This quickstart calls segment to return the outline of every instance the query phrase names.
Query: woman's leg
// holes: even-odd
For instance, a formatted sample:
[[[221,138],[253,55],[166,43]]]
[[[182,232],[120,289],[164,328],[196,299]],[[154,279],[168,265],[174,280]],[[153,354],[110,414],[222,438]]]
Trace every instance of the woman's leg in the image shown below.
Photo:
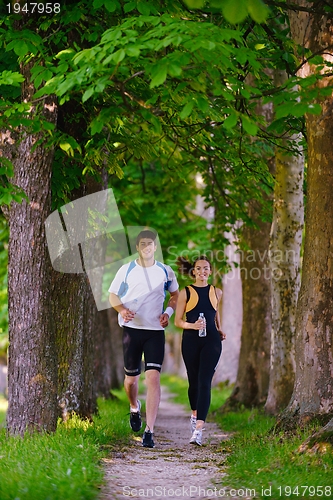
[[[200,356],[200,351],[198,347],[198,343],[196,337],[185,333],[182,339],[182,354],[185,365],[186,368],[189,386],[188,387],[188,395],[190,406],[192,411],[192,415],[195,416],[197,408],[198,386],[198,379]]]
[[[214,338],[213,342],[207,341],[201,350],[200,355],[200,360],[198,372],[198,385],[197,408],[197,429],[202,429],[207,416],[211,400],[211,384],[213,376],[221,354],[222,348],[221,342],[216,342]]]

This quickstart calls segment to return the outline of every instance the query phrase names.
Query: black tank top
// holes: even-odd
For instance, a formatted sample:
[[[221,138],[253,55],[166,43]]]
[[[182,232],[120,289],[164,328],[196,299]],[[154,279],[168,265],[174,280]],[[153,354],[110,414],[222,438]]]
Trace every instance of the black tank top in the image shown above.
[[[206,319],[206,325],[207,335],[210,332],[217,332],[215,321],[217,303],[217,299],[215,289],[211,284],[204,287],[198,287],[192,284],[190,287],[186,287],[187,300],[186,311],[186,321],[192,323],[196,322],[199,317],[199,313],[203,312]],[[193,331],[197,333],[199,331],[189,329],[188,331]]]

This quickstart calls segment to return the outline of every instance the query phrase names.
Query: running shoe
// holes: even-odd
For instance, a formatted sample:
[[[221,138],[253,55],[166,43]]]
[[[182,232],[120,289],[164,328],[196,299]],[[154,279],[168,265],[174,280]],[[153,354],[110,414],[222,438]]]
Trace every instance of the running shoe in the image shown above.
[[[148,430],[144,432],[142,442],[143,447],[150,448],[154,448],[155,445],[153,439],[153,433],[152,433]]]
[[[197,418],[193,416],[190,417],[190,422],[191,434],[191,436],[196,429],[196,426]]]
[[[141,408],[141,403],[138,399],[137,403],[138,407],[137,411],[133,411],[130,407],[130,425],[133,431],[136,432],[140,431],[140,430],[142,426],[142,421],[140,412]]]
[[[190,440],[190,444],[195,444],[201,446],[202,444],[202,430],[196,429],[193,433],[191,438]]]

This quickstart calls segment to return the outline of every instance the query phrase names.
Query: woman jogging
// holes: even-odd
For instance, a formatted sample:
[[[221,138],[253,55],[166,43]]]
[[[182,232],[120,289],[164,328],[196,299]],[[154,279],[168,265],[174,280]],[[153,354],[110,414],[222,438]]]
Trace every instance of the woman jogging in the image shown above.
[[[192,412],[190,421],[192,435],[189,443],[202,445],[202,432],[205,420],[207,416],[211,399],[211,382],[222,351],[222,346],[221,342],[225,337],[220,328],[220,319],[217,310],[218,303],[222,296],[222,290],[207,283],[212,272],[211,265],[206,256],[201,256],[192,263],[182,258],[178,259],[179,272],[192,276],[195,280],[194,284],[180,291],[175,316],[175,325],[183,329],[182,346],[182,354],[186,368],[189,383],[188,396]],[[204,317],[200,318],[202,312]]]

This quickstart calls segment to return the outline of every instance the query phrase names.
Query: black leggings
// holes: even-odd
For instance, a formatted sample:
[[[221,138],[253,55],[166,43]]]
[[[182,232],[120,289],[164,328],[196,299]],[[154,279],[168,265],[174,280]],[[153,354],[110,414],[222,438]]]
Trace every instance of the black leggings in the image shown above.
[[[213,335],[207,335],[207,337],[198,337],[198,331],[190,330],[184,330],[182,340],[182,353],[187,372],[188,379],[189,383],[188,394],[190,405],[192,410],[197,410],[197,419],[205,421],[207,416],[211,400],[211,382],[222,351],[222,346],[218,332]]]

